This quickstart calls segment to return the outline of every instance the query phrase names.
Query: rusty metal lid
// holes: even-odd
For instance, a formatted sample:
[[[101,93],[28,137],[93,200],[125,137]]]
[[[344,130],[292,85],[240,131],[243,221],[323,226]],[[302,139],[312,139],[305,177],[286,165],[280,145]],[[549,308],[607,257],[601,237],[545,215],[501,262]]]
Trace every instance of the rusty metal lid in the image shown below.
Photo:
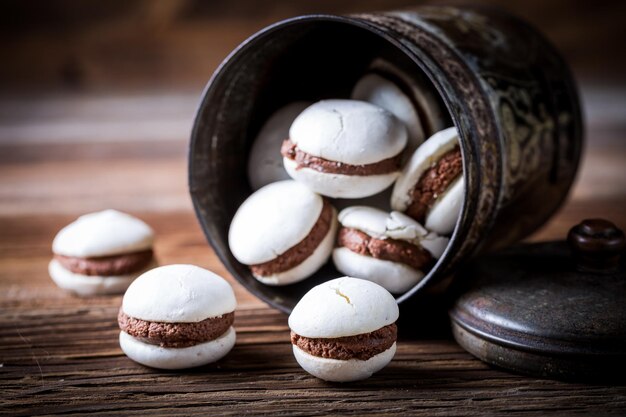
[[[570,230],[567,241],[525,244],[479,258],[465,268],[458,282],[464,283],[457,290],[459,295],[450,312],[454,337],[461,346],[478,358],[491,364],[512,370],[537,376],[568,379],[622,379],[626,369],[626,271],[623,253],[626,242],[623,232],[607,220],[593,219],[584,221]]]

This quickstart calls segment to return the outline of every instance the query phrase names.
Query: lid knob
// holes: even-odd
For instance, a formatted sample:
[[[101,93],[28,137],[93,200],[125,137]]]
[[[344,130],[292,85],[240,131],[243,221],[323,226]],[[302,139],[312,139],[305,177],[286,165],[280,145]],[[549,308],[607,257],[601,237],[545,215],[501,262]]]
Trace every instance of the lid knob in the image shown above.
[[[621,256],[626,246],[626,239],[623,231],[607,220],[601,219],[587,219],[570,229],[567,239],[577,263],[577,268],[582,271],[589,272],[613,272],[617,270],[619,266]]]

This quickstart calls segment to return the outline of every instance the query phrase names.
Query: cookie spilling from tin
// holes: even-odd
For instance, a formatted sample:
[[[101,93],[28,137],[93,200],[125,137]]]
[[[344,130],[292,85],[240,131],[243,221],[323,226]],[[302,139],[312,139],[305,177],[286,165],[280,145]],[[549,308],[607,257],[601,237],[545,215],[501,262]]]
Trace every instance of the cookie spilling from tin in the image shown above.
[[[336,211],[328,200],[317,194],[304,185],[292,180],[271,183],[253,193],[238,209],[231,222],[229,233],[229,247],[234,257],[243,264],[248,265],[253,276],[264,284],[279,286],[290,284],[304,280],[317,271],[329,258],[333,247],[337,226],[337,216]]]
[[[305,109],[293,122],[281,150],[286,171],[294,179],[304,184],[316,193],[335,198],[357,198],[369,196],[382,191],[391,185],[400,173],[402,154],[407,142],[407,131],[403,123],[387,110],[363,101],[353,100],[333,99],[320,101]]]
[[[403,293],[418,283],[442,255],[450,239],[428,231],[413,219],[399,212],[386,212],[372,207],[354,206],[342,210],[339,214],[340,227],[337,240],[337,246],[333,251],[333,262],[338,270],[347,275],[376,282],[392,293]]]
[[[463,162],[457,129],[453,127],[441,131],[433,135],[418,148],[407,163],[394,186],[391,201],[391,205],[394,210],[403,212],[422,224],[429,230],[446,235],[452,234],[462,207],[465,189],[463,173]]]

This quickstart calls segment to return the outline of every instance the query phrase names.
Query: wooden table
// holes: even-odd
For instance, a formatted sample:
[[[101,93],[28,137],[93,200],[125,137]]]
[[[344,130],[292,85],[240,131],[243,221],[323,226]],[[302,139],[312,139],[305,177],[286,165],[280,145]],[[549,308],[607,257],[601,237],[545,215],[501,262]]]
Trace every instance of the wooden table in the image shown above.
[[[196,98],[195,94],[166,94],[156,97],[54,97],[0,100],[0,331],[0,414],[13,415],[100,414],[113,415],[218,415],[264,414],[277,415],[365,414],[408,415],[546,414],[550,412],[624,415],[626,411],[626,387],[559,382],[516,375],[489,367],[462,350],[444,328],[439,334],[409,335],[402,331],[396,357],[388,367],[369,380],[350,384],[328,384],[301,371],[291,353],[286,316],[257,300],[230,277],[207,244],[194,217],[186,190],[185,163],[186,136]],[[157,231],[156,253],[161,263],[194,263],[224,275],[234,285],[239,304],[236,315],[237,343],[231,354],[218,363],[195,370],[164,372],[143,367],[126,358],[119,349],[116,315],[121,302],[121,296],[82,299],[55,288],[47,274],[51,241],[57,231],[81,213],[111,207],[126,210],[146,220]],[[590,142],[578,183],[566,206],[533,240],[561,238],[571,225],[588,216],[603,216],[626,228],[626,178],[623,121],[620,114],[608,128],[597,107],[591,107]]]

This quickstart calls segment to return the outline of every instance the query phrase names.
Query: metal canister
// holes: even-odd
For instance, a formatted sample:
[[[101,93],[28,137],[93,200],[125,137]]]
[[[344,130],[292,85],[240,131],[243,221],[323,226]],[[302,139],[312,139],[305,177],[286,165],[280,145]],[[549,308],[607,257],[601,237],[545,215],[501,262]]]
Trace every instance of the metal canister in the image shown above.
[[[292,18],[267,27],[244,42],[231,53],[216,71],[205,89],[192,133],[189,157],[189,185],[196,212],[208,240],[231,273],[249,290],[273,306],[288,312],[308,289],[320,282],[340,275],[330,264],[303,282],[283,287],[268,287],[254,279],[247,267],[237,262],[228,249],[228,228],[235,211],[251,191],[246,179],[246,163],[253,138],[263,122],[273,111],[289,102],[348,96],[351,87],[374,59],[384,59],[423,83],[425,79],[445,108],[459,132],[464,165],[466,192],[462,210],[448,248],[424,279],[396,299],[401,303],[441,285],[467,259],[488,249],[505,246],[523,238],[545,223],[563,202],[572,184],[579,162],[583,138],[583,128],[575,83],[568,67],[554,47],[536,30],[523,21],[498,10],[482,8],[423,6],[407,10],[344,16],[312,15]]]

